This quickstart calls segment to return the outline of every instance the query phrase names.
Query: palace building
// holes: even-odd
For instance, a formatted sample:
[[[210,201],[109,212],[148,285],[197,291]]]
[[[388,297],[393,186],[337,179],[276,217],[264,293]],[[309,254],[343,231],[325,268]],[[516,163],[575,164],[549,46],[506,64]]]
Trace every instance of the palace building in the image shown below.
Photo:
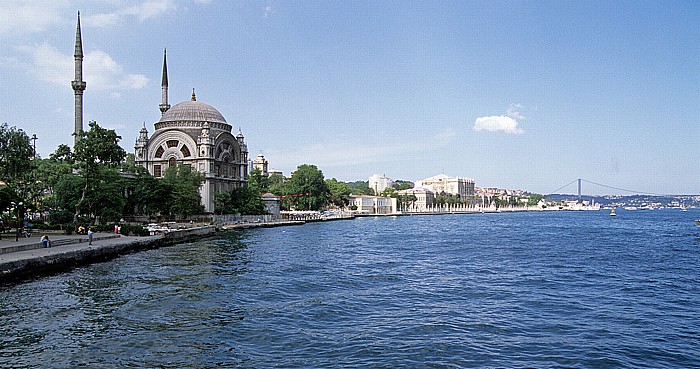
[[[160,105],[161,117],[154,125],[154,132],[150,137],[144,123],[135,144],[135,164],[143,166],[156,178],[162,177],[167,169],[178,165],[187,165],[203,174],[205,179],[200,191],[205,212],[214,212],[214,195],[219,192],[229,192],[237,188],[247,185],[248,175],[248,150],[240,126],[235,137],[232,133],[232,127],[217,109],[205,103],[197,101],[194,89],[190,100],[181,102],[171,107],[168,100],[167,56],[164,52],[162,83],[162,101]]]

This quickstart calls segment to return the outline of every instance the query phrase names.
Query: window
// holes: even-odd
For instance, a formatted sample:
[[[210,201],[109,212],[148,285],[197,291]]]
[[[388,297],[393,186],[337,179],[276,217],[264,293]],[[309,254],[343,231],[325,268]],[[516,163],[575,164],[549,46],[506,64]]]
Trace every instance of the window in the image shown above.
[[[161,165],[154,165],[154,171],[153,176],[157,178],[162,176]]]
[[[179,141],[177,140],[168,140],[166,143],[166,144],[168,148],[177,147],[179,143]]]
[[[175,167],[176,165],[176,161],[175,157],[171,157],[168,161],[168,165],[169,169],[171,167]]]
[[[164,150],[162,146],[159,146],[157,150],[156,149],[155,157],[160,158],[161,158],[164,152]]]
[[[182,152],[183,157],[190,157],[191,155],[189,150],[188,147],[183,145],[180,151]]]

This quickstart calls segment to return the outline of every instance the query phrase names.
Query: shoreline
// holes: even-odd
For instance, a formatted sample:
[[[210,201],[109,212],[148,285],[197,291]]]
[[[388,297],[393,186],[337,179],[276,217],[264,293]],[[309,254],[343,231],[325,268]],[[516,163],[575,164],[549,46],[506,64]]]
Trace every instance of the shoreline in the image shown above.
[[[163,234],[148,236],[126,236],[107,233],[99,233],[95,235],[92,246],[88,244],[87,236],[61,236],[52,241],[53,247],[44,248],[39,244],[38,237],[16,241],[6,239],[0,240],[0,285],[8,283],[19,282],[32,278],[68,271],[77,267],[110,260],[122,255],[149,249],[153,249],[208,237],[220,232],[258,228],[269,228],[287,226],[299,226],[309,223],[348,220],[363,217],[387,217],[425,215],[471,214],[499,213],[495,212],[430,212],[387,214],[357,214],[353,217],[300,220],[282,220],[270,222],[254,222],[227,224],[219,226],[210,225],[171,231]],[[507,214],[516,211],[502,211]]]

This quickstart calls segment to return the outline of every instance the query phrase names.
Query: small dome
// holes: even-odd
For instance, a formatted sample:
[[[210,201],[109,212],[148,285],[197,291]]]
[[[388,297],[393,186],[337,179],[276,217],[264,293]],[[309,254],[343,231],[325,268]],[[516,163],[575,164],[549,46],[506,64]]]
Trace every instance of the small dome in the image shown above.
[[[175,105],[165,112],[159,121],[160,122],[191,121],[201,122],[222,123],[227,124],[227,122],[218,110],[207,104],[196,101],[185,101]]]

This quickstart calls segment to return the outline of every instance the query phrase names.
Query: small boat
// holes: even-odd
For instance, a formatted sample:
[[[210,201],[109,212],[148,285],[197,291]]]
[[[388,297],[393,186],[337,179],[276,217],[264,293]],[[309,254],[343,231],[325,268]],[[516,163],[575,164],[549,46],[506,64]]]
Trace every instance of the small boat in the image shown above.
[[[695,224],[698,226],[700,226],[700,220],[695,220]]]
[[[611,216],[616,216],[614,204],[611,210],[610,215]]]

